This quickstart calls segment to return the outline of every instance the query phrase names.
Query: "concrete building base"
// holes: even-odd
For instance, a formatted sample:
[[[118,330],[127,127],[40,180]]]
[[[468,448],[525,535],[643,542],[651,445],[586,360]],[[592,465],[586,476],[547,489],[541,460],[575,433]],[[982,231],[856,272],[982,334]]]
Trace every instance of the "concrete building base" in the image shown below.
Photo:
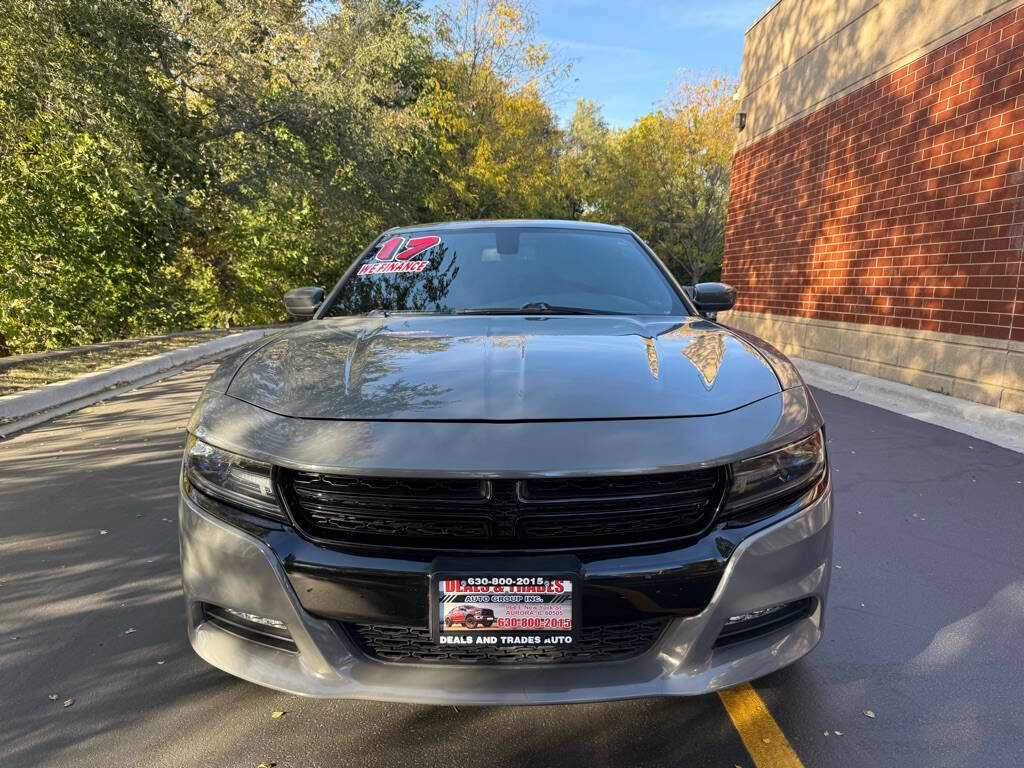
[[[859,323],[847,323],[800,317],[734,311],[719,315],[723,323],[762,337],[790,356],[823,363],[878,378],[901,383],[941,395],[946,395],[1024,414],[1024,343]]]

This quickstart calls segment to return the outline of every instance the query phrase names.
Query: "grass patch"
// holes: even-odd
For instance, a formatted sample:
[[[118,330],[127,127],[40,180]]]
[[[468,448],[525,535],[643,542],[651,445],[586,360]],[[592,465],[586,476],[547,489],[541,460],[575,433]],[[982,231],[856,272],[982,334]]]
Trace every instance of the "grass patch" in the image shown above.
[[[88,347],[57,356],[26,360],[21,363],[8,359],[0,358],[0,396],[12,394],[109,368],[154,355],[194,345],[199,343],[239,332],[243,329],[205,331],[162,338],[140,339],[108,346]]]

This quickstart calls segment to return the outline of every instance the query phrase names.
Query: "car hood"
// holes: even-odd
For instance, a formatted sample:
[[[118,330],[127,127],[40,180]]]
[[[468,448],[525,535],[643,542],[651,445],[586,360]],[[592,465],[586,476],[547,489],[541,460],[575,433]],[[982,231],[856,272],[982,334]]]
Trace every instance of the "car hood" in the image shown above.
[[[526,421],[652,418],[708,415],[730,411],[781,391],[778,379],[764,358],[749,343],[716,324],[695,317],[643,319],[608,316],[484,316],[393,315],[388,317],[356,317],[311,321],[277,336],[244,359],[227,388],[228,395],[281,415],[315,419],[449,421]]]

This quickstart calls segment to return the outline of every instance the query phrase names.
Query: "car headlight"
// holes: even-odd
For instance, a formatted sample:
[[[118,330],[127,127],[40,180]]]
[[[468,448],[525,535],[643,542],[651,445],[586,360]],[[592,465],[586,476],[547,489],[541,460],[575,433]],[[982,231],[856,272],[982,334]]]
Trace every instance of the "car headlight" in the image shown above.
[[[184,469],[187,480],[204,494],[254,512],[281,520],[288,520],[276,499],[271,466],[212,446],[190,434],[186,446]]]
[[[724,511],[727,517],[743,516],[751,509],[799,492],[817,482],[824,472],[826,464],[825,448],[822,433],[818,431],[806,438],[772,452],[734,463],[732,482],[725,502]]]

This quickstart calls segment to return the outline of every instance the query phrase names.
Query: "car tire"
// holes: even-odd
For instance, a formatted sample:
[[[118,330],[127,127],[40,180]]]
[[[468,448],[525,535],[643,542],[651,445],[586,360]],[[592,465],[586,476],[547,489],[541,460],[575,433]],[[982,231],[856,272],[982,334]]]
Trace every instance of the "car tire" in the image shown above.
[[[465,626],[470,629],[476,628],[477,624],[476,619],[467,618],[465,622]]]
[[[445,617],[444,622],[445,627],[450,629],[452,625],[452,621],[449,617]]]
[[[495,620],[491,619],[484,619],[483,622],[484,627],[488,628],[492,626]]]

